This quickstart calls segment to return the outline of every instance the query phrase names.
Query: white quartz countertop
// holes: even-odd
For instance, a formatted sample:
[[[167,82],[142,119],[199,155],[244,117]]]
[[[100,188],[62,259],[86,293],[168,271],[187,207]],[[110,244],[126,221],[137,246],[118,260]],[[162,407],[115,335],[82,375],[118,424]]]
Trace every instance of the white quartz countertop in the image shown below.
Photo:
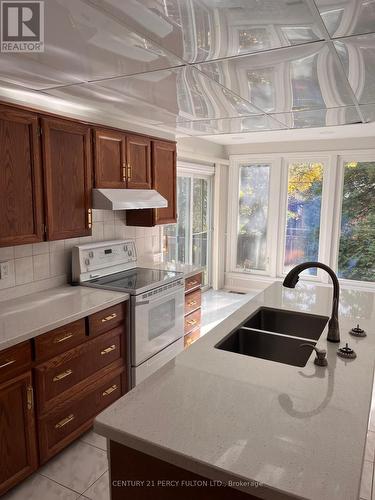
[[[250,300],[188,349],[107,409],[96,418],[95,427],[97,432],[113,440],[211,479],[257,481],[262,485],[256,488],[237,483],[237,488],[265,499],[298,498],[320,500],[354,500],[358,498],[372,390],[375,353],[375,293],[342,289],[340,300],[341,345],[347,342],[357,351],[357,360],[345,361],[336,356],[337,345],[326,341],[326,328],[316,346],[327,349],[328,368],[314,366],[312,354],[304,368],[296,367],[237,354],[214,348],[217,342],[234,329],[259,307],[264,306],[315,313],[331,316],[332,287],[300,282],[294,290],[283,288],[281,283],[275,283]],[[367,331],[367,337],[362,339],[352,337],[347,332],[358,323]]]
[[[80,286],[65,285],[0,303],[0,350],[1,350],[44,333],[129,299],[129,295],[125,293],[103,290]]]
[[[151,263],[144,262],[146,263],[138,263],[139,266],[144,267],[161,270],[165,270],[183,273],[185,278],[187,278],[196,274],[204,271],[204,267],[200,266],[178,263]]]

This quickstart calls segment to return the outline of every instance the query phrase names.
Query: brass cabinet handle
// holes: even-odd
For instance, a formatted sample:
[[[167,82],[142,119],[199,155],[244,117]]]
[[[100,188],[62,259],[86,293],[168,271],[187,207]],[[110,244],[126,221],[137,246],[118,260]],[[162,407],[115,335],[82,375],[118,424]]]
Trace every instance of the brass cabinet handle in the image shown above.
[[[74,414],[71,414],[69,415],[60,421],[55,425],[55,429],[58,429],[63,427],[73,420],[75,419]]]
[[[0,369],[10,365],[16,362],[16,360],[9,360],[11,361],[7,361],[1,365],[0,364]]]
[[[88,228],[91,229],[92,225],[92,210],[90,207],[88,210]]]
[[[117,389],[117,385],[115,384],[114,384],[102,393],[102,397],[103,395],[104,397],[109,395]]]
[[[71,338],[75,334],[71,333],[69,333],[65,335],[64,336],[55,338],[53,342],[54,343],[60,343],[65,341]]]
[[[115,313],[112,314],[102,319],[101,322],[104,323],[113,319],[117,317],[117,314]]]
[[[132,167],[129,163],[127,168],[128,170],[128,180],[131,180],[132,176]]]
[[[191,326],[197,324],[197,320],[187,320],[187,324]]]
[[[27,389],[27,408],[28,410],[32,410],[34,405],[33,388],[31,385],[28,385],[26,391]]]
[[[190,301],[186,304],[189,306],[193,306],[197,304],[197,301],[195,300],[191,300],[193,301]]]
[[[70,369],[67,369],[67,370],[57,375],[53,378],[53,382],[56,382],[61,380],[71,375],[74,372]]]
[[[123,182],[126,182],[126,164],[127,163],[123,162],[122,169],[122,178]]]
[[[108,354],[116,349],[116,344],[115,346],[114,344],[106,348],[101,351],[101,355],[105,355]]]
[[[197,280],[192,280],[194,281],[188,282],[188,286],[193,286],[199,283]]]

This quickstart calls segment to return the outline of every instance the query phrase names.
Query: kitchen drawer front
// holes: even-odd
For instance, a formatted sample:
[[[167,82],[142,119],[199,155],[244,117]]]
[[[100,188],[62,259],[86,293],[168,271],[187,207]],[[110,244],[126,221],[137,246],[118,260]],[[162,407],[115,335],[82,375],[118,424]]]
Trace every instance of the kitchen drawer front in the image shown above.
[[[89,336],[95,336],[110,330],[115,327],[119,325],[124,323],[126,315],[125,311],[126,305],[125,303],[121,303],[114,306],[101,311],[92,315],[88,317],[89,331]]]
[[[101,411],[120,397],[122,393],[122,369],[114,371],[106,376],[105,379],[101,379],[94,385],[87,389],[83,395],[77,394],[61,408],[59,408],[43,418],[39,419],[39,438],[40,460],[42,464],[74,440],[92,425],[93,418]]]
[[[202,282],[202,273],[199,273],[195,275],[185,279],[185,290],[186,292],[192,290],[201,286]]]
[[[0,383],[1,383],[11,378],[22,371],[26,371],[30,368],[32,360],[31,341],[27,341],[11,347],[0,352]]]
[[[74,322],[63,326],[45,334],[35,338],[35,358],[37,362],[43,360],[51,358],[68,350],[86,341],[87,339],[85,328],[85,319],[81,319]]]
[[[200,327],[196,328],[196,329],[184,336],[184,346],[185,350],[187,348],[193,343],[200,338]]]
[[[199,309],[194,312],[184,317],[184,333],[185,335],[189,333],[193,330],[199,327],[201,322],[201,309]]]
[[[185,314],[188,314],[201,307],[201,297],[202,293],[200,289],[197,290],[189,293],[185,295]]]
[[[104,334],[46,362],[36,367],[35,371],[36,377],[38,405],[38,410],[39,414],[43,413],[46,405],[50,403],[52,399],[72,388],[77,384],[106,366],[123,357],[124,336],[125,336],[123,327],[119,327]]]

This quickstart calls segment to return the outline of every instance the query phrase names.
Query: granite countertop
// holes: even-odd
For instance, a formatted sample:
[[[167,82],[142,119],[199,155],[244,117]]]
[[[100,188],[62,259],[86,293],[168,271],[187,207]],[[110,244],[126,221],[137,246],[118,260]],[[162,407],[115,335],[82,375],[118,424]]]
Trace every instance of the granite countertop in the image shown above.
[[[347,342],[357,351],[357,360],[345,361],[336,356],[338,345],[326,342],[327,326],[316,346],[327,350],[328,368],[314,366],[312,353],[305,367],[301,368],[237,354],[213,348],[217,342],[241,323],[261,305],[330,316],[333,290],[328,286],[300,282],[294,290],[283,288],[281,283],[275,283],[250,300],[189,348],[99,415],[95,422],[95,430],[103,436],[213,480],[257,481],[262,484],[255,490],[243,483],[233,485],[239,489],[266,499],[296,498],[318,500],[353,500],[358,498],[372,392],[375,348],[375,293],[342,289],[340,304],[341,345]],[[347,332],[358,323],[367,331],[367,337],[362,339],[352,337]]]
[[[129,299],[129,294],[80,286],[65,285],[0,303],[0,350],[4,349],[94,313]]]

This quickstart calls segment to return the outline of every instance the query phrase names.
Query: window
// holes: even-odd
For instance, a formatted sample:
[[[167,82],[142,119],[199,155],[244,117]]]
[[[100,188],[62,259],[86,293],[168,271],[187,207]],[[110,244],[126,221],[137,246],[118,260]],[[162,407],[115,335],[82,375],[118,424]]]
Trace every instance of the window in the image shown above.
[[[167,262],[193,264],[204,268],[203,285],[208,286],[210,282],[211,228],[211,199],[213,168],[197,168],[195,172],[193,167],[187,170],[178,169],[177,187],[178,223],[164,226],[164,260]],[[199,173],[203,170],[207,173]]]
[[[375,162],[363,162],[351,161],[344,163],[344,173],[341,212],[341,222],[338,261],[338,274],[340,278],[363,281],[375,281]]]
[[[270,172],[270,165],[266,164],[253,164],[240,167],[239,184],[238,228],[237,245],[237,268],[266,271],[267,263],[267,239],[268,217],[269,190]]]
[[[323,164],[320,162],[302,162],[297,161],[288,163],[288,186],[285,235],[284,262],[283,272],[287,273],[291,268],[300,263],[308,261],[317,261],[319,257],[319,248],[320,226],[322,193],[323,181]],[[306,272],[311,275],[316,275],[318,270],[309,268]]]
[[[227,272],[243,273],[281,279],[295,265],[308,261],[321,261],[331,266],[341,279],[372,287],[375,282],[375,150],[343,154],[331,152],[321,156],[316,153],[277,155],[244,155],[231,157],[229,199]],[[315,268],[304,271],[304,279],[328,282],[328,276]]]

